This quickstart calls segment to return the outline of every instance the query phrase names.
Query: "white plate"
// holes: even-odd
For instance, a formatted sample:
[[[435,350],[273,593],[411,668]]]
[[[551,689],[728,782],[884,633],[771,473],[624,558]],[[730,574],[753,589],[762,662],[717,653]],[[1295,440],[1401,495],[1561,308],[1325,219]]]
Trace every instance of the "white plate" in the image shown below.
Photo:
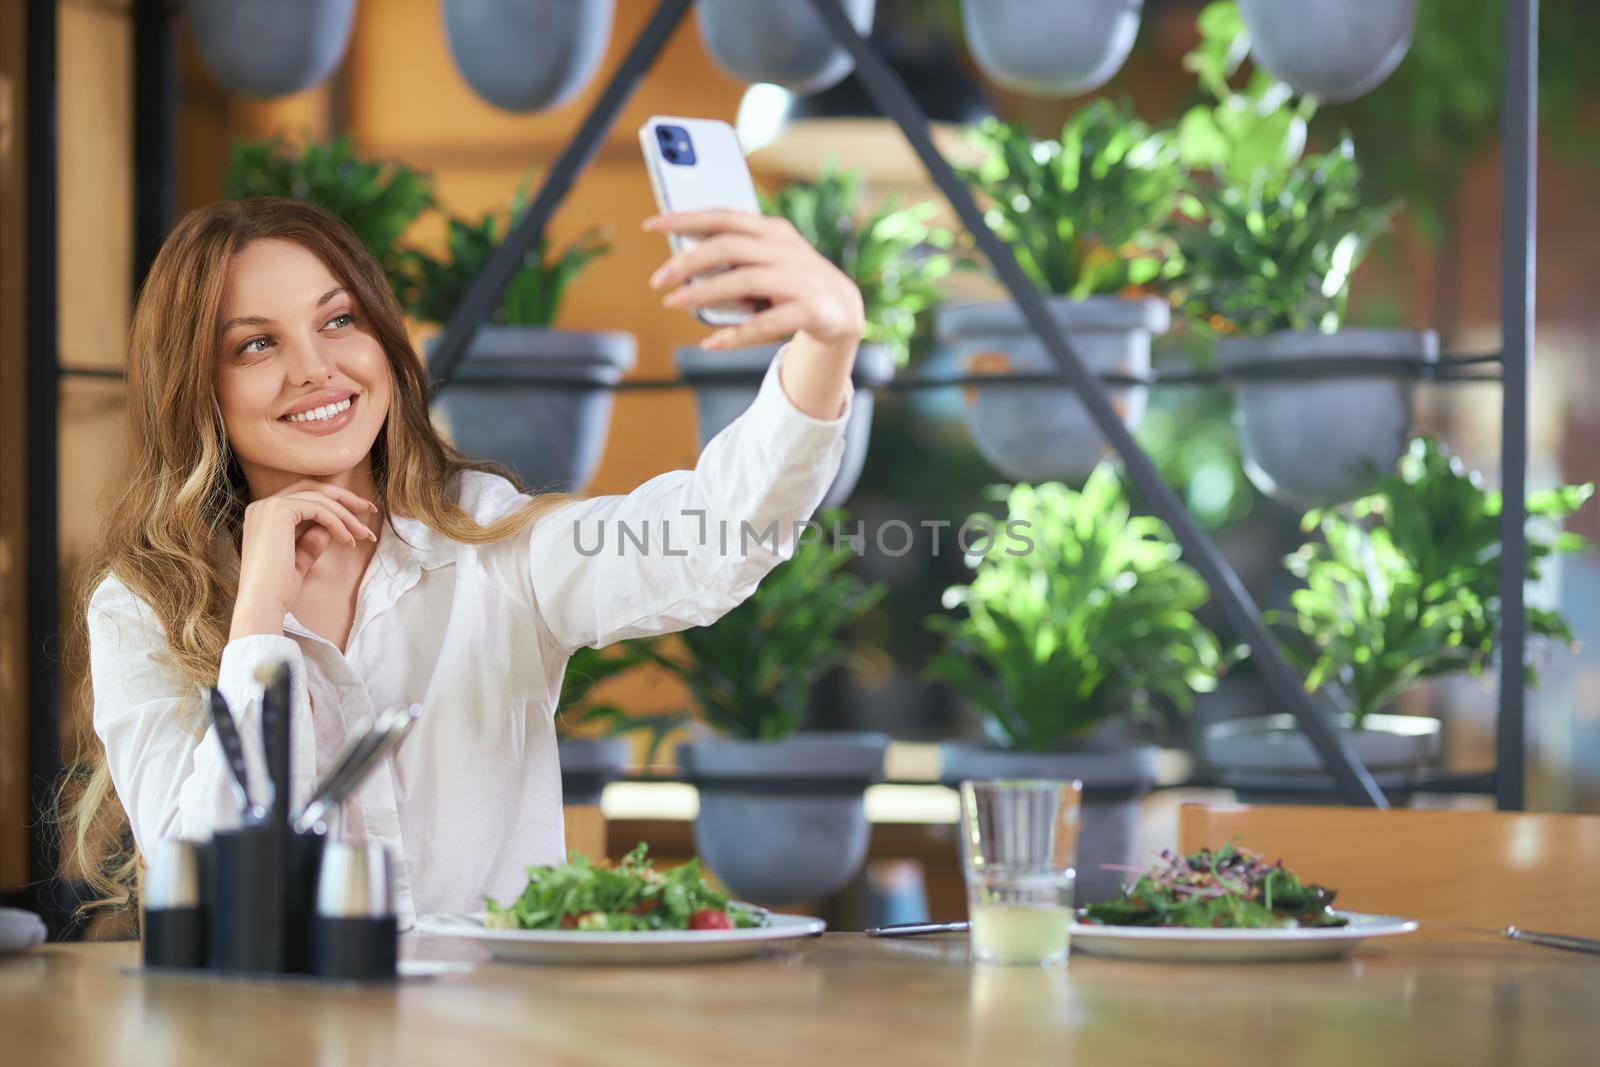
[[[1339,957],[1365,939],[1410,933],[1419,927],[1415,921],[1389,916],[1339,911],[1335,913],[1349,921],[1345,927],[1284,929],[1196,929],[1176,927],[1134,927],[1071,923],[1071,950],[1112,958],[1173,962],[1243,962],[1312,960]]]
[[[419,918],[416,929],[420,934],[468,939],[480,944],[496,958],[522,962],[589,964],[680,964],[732,959],[756,955],[777,943],[820,935],[827,928],[824,920],[772,912],[768,927],[727,930],[614,932],[602,931],[485,929],[482,914],[427,914]]]

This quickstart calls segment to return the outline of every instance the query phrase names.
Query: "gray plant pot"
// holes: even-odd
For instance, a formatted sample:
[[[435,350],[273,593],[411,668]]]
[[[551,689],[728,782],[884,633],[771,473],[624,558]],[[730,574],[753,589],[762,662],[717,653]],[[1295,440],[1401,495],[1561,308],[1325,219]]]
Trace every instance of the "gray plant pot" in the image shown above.
[[[1041,96],[1068,96],[1089,92],[1103,85],[1123,66],[1138,32],[1143,0],[964,0],[961,6],[965,35],[976,64],[989,78],[1009,89]]]
[[[1250,56],[1268,72],[1297,89],[1330,103],[1350,100],[1375,88],[1398,66],[1411,45],[1416,0],[1241,0],[1240,8],[1250,38]]]
[[[1122,871],[1105,869],[1102,865],[1136,866],[1142,858],[1136,855],[1139,807],[1156,783],[1159,750],[1154,746],[1090,748],[1056,753],[1013,752],[982,745],[948,742],[940,746],[942,762],[941,780],[954,789],[963,779],[1015,779],[1080,780],[1084,788],[1077,853],[1075,896],[1079,904],[1112,899],[1119,895],[1126,876]]]
[[[674,355],[680,376],[695,387],[699,439],[701,448],[746,410],[755,399],[759,386],[780,346],[775,344],[728,350],[707,350],[696,347],[679,347]],[[873,390],[889,383],[895,372],[892,352],[886,345],[864,344],[859,349],[851,377],[856,389],[846,430],[845,452],[839,470],[820,506],[826,508],[842,506],[856,487],[868,451],[874,400]]]
[[[738,896],[766,904],[780,905],[826,897],[841,890],[856,874],[865,860],[870,834],[864,807],[864,789],[882,778],[888,735],[872,733],[800,733],[776,742],[743,741],[714,738],[685,742],[677,748],[677,763],[684,778],[699,789],[699,811],[694,828],[696,849],[708,867]]]
[[[227,89],[257,96],[272,97],[298,92],[322,83],[333,73],[345,53],[354,20],[355,0],[298,0],[294,4],[276,0],[187,0],[187,14],[196,49],[210,74]]]
[[[1217,771],[1220,783],[1235,790],[1239,800],[1246,803],[1322,803],[1338,797],[1333,779],[1324,771],[1317,752],[1292,715],[1285,713],[1214,723],[1205,730],[1203,759]],[[1420,771],[1437,760],[1441,749],[1440,720],[1421,716],[1376,714],[1367,716],[1362,730],[1352,729],[1350,716],[1342,716],[1341,733],[1393,803],[1408,801]]]
[[[556,107],[570,100],[590,81],[603,59],[611,33],[615,0],[442,0],[443,17],[450,51],[458,71],[476,94],[497,107],[516,113]]]
[[[980,385],[971,390],[965,413],[970,434],[980,454],[1006,477],[1019,481],[1084,478],[1103,458],[1107,444],[1082,402],[1070,386]],[[1079,300],[1055,296],[1046,301],[1054,319],[1092,373],[1145,373],[1150,367],[1150,336],[1166,331],[1171,317],[1167,305],[1159,300],[1100,296]],[[981,354],[1003,354],[1014,372],[1057,372],[1057,363],[1028,327],[1018,306],[1009,301],[941,307],[934,316],[937,339],[953,348],[962,367]],[[1130,431],[1141,423],[1147,400],[1146,387],[1114,387],[1110,391]]]
[[[1368,492],[1378,477],[1393,470],[1404,451],[1411,430],[1414,378],[1373,373],[1366,376],[1312,379],[1300,382],[1253,381],[1236,384],[1234,418],[1246,470],[1252,482],[1265,494],[1295,506],[1312,507],[1348,500]],[[1432,331],[1348,329],[1331,334],[1286,331],[1262,336],[1224,339],[1215,344],[1216,361],[1224,370],[1254,363],[1291,363],[1302,360],[1346,356],[1403,361],[1438,359],[1438,340]]]
[[[463,452],[509,466],[530,488],[580,491],[594,475],[605,445],[612,406],[612,386],[635,364],[636,342],[632,335],[619,332],[574,332],[532,327],[486,326],[479,330],[456,373],[477,381],[449,383],[439,396],[455,444]],[[437,338],[427,345],[430,356]]]
[[[558,756],[561,770],[563,803],[569,805],[598,805],[604,787],[619,778],[632,760],[632,745],[626,738],[558,737]]]
[[[729,74],[748,83],[773,82],[801,95],[818,92],[839,82],[853,70],[853,60],[835,43],[809,2],[793,0],[700,0],[696,6],[700,33],[713,60]],[[841,0],[852,25],[863,35],[870,33],[876,0]]]

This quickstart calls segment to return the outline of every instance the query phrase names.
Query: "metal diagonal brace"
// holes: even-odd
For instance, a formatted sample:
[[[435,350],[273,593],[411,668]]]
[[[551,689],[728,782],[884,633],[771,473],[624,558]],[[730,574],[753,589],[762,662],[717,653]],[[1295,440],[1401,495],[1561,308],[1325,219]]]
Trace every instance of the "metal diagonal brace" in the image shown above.
[[[443,330],[429,366],[431,396],[450,381],[479,327],[489,320],[527,254],[536,247],[552,215],[599,148],[621,110],[695,0],[663,0],[618,67],[575,136],[551,168],[534,199],[467,290]]]
[[[1062,378],[1074,388],[1101,431],[1123,459],[1127,473],[1149,507],[1169,524],[1189,561],[1202,574],[1236,633],[1248,643],[1272,691],[1294,714],[1347,801],[1382,808],[1389,806],[1381,790],[1332,723],[1312,705],[1299,676],[1285,661],[1257,608],[1227,561],[1191,519],[1183,503],[1161,479],[1155,467],[1122,422],[1096,377],[1089,372],[1048,312],[1042,297],[1021,269],[1009,247],[987,226],[970,193],[932,143],[928,120],[900,78],[849,22],[838,0],[809,0],[836,40],[854,58],[857,76],[878,108],[897,122],[938,186],[971,233],[1035,333],[1058,364]]]

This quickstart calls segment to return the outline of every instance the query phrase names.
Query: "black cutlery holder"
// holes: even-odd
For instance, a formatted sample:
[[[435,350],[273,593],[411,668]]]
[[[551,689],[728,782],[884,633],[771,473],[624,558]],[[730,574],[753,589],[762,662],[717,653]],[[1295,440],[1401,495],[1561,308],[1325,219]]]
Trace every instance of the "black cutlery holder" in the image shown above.
[[[207,922],[206,967],[216,970],[275,973],[287,971],[288,833],[278,827],[248,826],[239,829],[216,832],[204,849],[204,887]]]

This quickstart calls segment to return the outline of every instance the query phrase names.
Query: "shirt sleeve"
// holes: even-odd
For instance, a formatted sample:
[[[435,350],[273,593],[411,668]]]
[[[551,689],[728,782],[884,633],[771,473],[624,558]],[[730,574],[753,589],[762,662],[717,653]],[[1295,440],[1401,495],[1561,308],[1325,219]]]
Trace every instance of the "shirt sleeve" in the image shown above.
[[[534,524],[529,540],[533,593],[537,613],[564,655],[584,646],[601,647],[620,640],[660,634],[711,623],[747,598],[770,570],[793,554],[796,538],[821,501],[841,465],[854,390],[849,386],[840,415],[822,420],[800,411],[784,392],[778,374],[786,348],[770,364],[751,407],[708,442],[693,469],[670,471],[649,480],[629,494],[578,500],[549,511]]]
[[[96,589],[88,609],[94,729],[104,748],[113,783],[141,850],[163,837],[204,840],[217,830],[238,825],[240,812],[219,740],[210,725],[201,690],[177,667],[153,609],[115,578],[109,578]],[[313,739],[302,652],[291,637],[255,635],[228,642],[220,660],[217,686],[234,714],[246,759],[253,803],[266,804],[270,797],[261,733],[259,686],[254,677],[257,668],[288,659],[293,674],[291,765],[297,779],[314,775]]]

